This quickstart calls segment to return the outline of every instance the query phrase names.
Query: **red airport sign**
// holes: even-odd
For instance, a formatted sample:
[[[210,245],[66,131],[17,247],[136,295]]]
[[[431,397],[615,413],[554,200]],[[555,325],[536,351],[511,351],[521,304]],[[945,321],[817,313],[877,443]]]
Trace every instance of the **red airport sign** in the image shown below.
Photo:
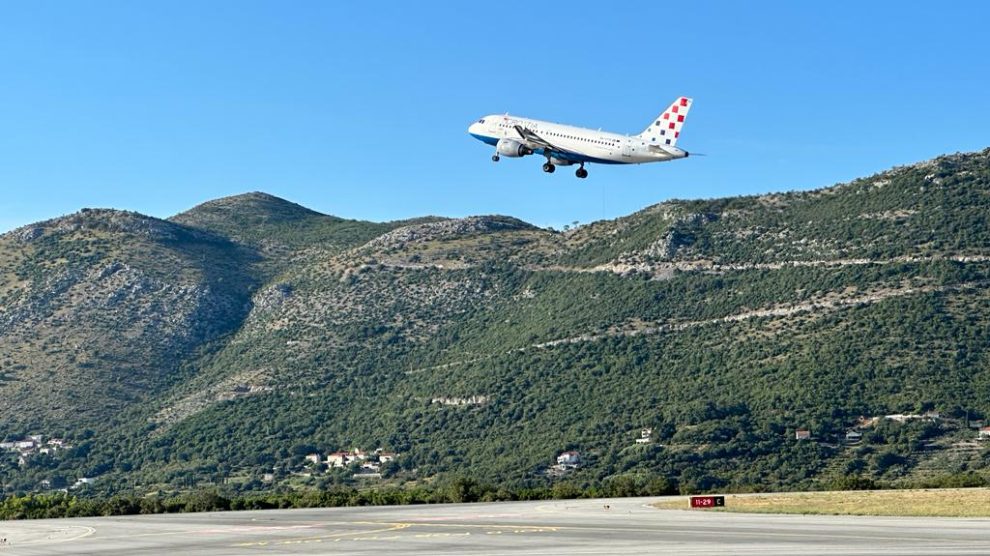
[[[725,496],[690,496],[690,508],[706,508],[725,507]]]

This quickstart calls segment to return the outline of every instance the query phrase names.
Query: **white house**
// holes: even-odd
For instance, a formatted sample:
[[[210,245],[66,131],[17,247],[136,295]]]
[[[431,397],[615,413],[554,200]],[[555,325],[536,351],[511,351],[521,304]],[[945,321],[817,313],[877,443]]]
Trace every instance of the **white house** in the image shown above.
[[[397,455],[392,452],[387,452],[383,451],[378,454],[378,458],[381,463],[387,463],[391,461],[395,460]]]
[[[984,426],[979,429],[979,434],[978,438],[982,440],[990,440],[990,426]]]
[[[845,436],[846,442],[851,443],[857,443],[861,441],[863,437],[863,434],[859,432],[854,430],[849,430]]]
[[[811,432],[806,429],[798,429],[795,433],[795,440],[809,440],[811,437]]]
[[[339,451],[328,455],[326,459],[326,464],[331,467],[341,468],[349,465],[354,460],[354,456],[349,452]]]
[[[320,454],[316,453],[312,453],[305,456],[305,460],[314,463],[312,464],[316,464],[320,463]]]
[[[379,464],[374,462],[367,461],[362,463],[360,467],[362,471],[379,472],[380,468]]]
[[[641,430],[640,437],[635,440],[635,443],[640,444],[647,444],[651,442],[652,430],[651,428],[645,428]]]
[[[575,467],[580,464],[580,454],[576,451],[567,451],[560,454],[556,459],[558,466],[568,466]]]

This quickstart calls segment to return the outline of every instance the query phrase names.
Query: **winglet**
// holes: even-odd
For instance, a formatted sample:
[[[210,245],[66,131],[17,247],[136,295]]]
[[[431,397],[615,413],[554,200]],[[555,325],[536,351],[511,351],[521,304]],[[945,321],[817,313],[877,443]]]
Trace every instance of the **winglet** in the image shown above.
[[[692,99],[687,97],[681,97],[676,100],[647,127],[639,136],[653,144],[675,147],[688,112],[692,104]]]

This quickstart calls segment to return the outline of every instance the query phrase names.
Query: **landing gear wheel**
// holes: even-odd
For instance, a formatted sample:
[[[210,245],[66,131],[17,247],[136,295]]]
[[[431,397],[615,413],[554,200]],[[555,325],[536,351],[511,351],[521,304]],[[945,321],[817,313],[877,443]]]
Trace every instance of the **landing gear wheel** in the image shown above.
[[[493,162],[497,162],[500,160],[500,156],[497,154],[496,154],[491,157],[491,158]]]
[[[582,179],[587,178],[588,174],[588,171],[586,170],[582,167],[582,168],[577,169],[575,173],[576,177]]]
[[[556,167],[552,163],[548,162],[543,165],[543,171],[547,173],[552,173],[555,171]]]

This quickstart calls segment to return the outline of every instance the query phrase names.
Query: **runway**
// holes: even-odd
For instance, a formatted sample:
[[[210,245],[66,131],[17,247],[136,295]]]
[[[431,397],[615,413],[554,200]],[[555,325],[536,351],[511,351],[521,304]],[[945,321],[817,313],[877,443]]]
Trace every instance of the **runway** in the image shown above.
[[[658,498],[357,508],[279,510],[0,522],[0,537],[8,540],[0,546],[0,555],[128,555],[171,554],[188,556],[314,554],[380,555],[385,554],[515,556],[631,554],[788,554],[845,556],[861,555],[990,554],[990,519],[882,518],[856,517],[759,515],[658,510],[648,506]]]

